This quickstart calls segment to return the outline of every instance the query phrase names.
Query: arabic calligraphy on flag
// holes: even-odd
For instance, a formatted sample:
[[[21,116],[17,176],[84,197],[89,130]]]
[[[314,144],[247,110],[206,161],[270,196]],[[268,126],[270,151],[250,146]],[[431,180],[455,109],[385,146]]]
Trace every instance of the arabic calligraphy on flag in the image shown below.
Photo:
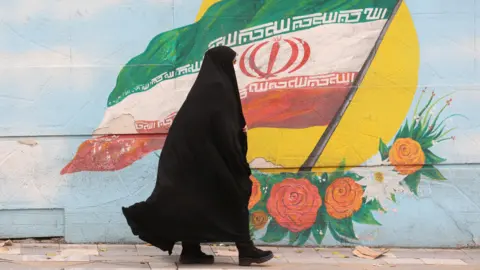
[[[343,102],[356,76],[367,59],[398,0],[367,0],[351,1],[329,0],[303,0],[294,5],[287,1],[253,1],[223,0],[212,6],[197,23],[160,34],[151,41],[145,52],[131,59],[119,73],[116,86],[109,96],[104,117],[98,128],[103,134],[82,143],[72,161],[62,170],[62,174],[84,171],[111,171],[123,169],[153,151],[161,149],[169,128],[193,83],[200,68],[204,52],[209,48],[221,45],[231,46],[238,54],[239,59],[236,72],[245,115],[249,129],[269,127],[294,129],[328,125]],[[125,114],[133,115],[136,134],[123,135],[117,130],[110,128],[112,122]]]

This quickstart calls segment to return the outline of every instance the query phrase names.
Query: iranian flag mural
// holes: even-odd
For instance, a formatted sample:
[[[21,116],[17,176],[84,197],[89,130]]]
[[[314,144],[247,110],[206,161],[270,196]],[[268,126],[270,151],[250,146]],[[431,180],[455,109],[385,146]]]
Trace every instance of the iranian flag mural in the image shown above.
[[[119,73],[116,85],[108,98],[105,114],[93,138],[82,143],[73,159],[60,173],[66,174],[84,171],[113,171],[123,169],[151,152],[161,149],[176,113],[194,82],[201,65],[205,51],[215,46],[224,45],[232,47],[238,54],[237,74],[240,92],[249,129],[266,128],[300,129],[316,126],[328,126],[344,102],[363,66],[373,56],[372,52],[386,24],[397,6],[398,0],[364,0],[350,1],[328,0],[298,0],[293,6],[291,1],[265,0],[224,0],[212,5],[197,23],[159,34],[152,40],[143,53],[131,59]]]

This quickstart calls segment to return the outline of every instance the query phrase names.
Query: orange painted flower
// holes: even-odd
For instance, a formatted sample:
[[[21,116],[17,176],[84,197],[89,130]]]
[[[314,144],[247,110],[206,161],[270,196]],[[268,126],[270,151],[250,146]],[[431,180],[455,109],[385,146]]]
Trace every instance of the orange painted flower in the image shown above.
[[[411,138],[400,138],[395,141],[391,148],[389,152],[389,160],[391,164],[395,166],[395,170],[400,174],[405,175],[409,175],[415,173],[423,167],[425,163],[425,155],[419,143]]]
[[[248,207],[249,210],[253,208],[261,199],[261,186],[258,180],[252,175],[251,174],[250,179],[252,182],[252,191],[249,202]]]
[[[299,232],[309,228],[314,224],[317,217],[317,213],[322,204],[322,201],[317,188],[306,179],[298,179],[288,178],[279,183],[275,184],[272,188],[267,204],[267,208],[269,212],[279,225],[293,232]]]
[[[327,212],[330,216],[336,219],[343,219],[351,216],[361,208],[362,204],[363,191],[362,187],[358,184],[352,179],[348,177],[342,177],[344,178],[339,178],[333,181],[327,189],[326,194],[324,200]]]
[[[252,224],[255,229],[262,229],[267,224],[268,220],[268,215],[263,211],[258,211],[251,213],[250,219]]]

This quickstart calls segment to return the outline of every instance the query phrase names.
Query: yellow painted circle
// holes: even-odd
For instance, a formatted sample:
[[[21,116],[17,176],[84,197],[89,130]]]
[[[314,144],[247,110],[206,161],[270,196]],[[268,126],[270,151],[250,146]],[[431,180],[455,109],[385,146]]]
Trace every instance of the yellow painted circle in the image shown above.
[[[335,169],[342,160],[346,161],[347,165],[352,166],[360,165],[378,152],[379,137],[388,142],[396,134],[405,119],[413,99],[417,87],[419,60],[419,46],[417,36],[412,18],[405,3],[402,3],[389,28],[366,75],[348,109],[344,115],[316,165],[315,171],[323,171]],[[248,159],[263,158],[268,161],[283,167],[280,171],[296,171],[304,162],[324,132],[325,127],[313,127],[305,129],[256,128],[249,131],[249,148]],[[197,19],[201,17],[208,7],[219,0],[204,0],[200,9]]]

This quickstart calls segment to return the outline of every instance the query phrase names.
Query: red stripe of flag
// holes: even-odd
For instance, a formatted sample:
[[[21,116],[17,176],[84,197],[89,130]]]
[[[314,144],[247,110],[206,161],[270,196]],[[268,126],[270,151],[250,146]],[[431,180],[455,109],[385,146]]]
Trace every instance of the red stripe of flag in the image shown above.
[[[352,77],[347,81],[336,81],[323,87],[318,85],[332,78],[330,75],[320,81],[321,76],[310,76],[308,80],[302,82],[299,78],[307,77],[293,77],[266,81],[268,88],[273,86],[274,90],[251,92],[249,88],[258,90],[261,83],[247,85],[247,97],[242,100],[244,112],[249,129],[264,127],[297,129],[315,126],[327,126],[342,104],[351,86]],[[132,135],[109,135],[87,140],[80,145],[74,158],[60,173],[66,174],[84,171],[115,171],[127,167],[151,152],[162,148],[165,141],[167,131],[173,120],[175,113],[173,113],[162,121],[136,121],[137,132],[144,134]],[[287,88],[281,88],[282,84]]]

